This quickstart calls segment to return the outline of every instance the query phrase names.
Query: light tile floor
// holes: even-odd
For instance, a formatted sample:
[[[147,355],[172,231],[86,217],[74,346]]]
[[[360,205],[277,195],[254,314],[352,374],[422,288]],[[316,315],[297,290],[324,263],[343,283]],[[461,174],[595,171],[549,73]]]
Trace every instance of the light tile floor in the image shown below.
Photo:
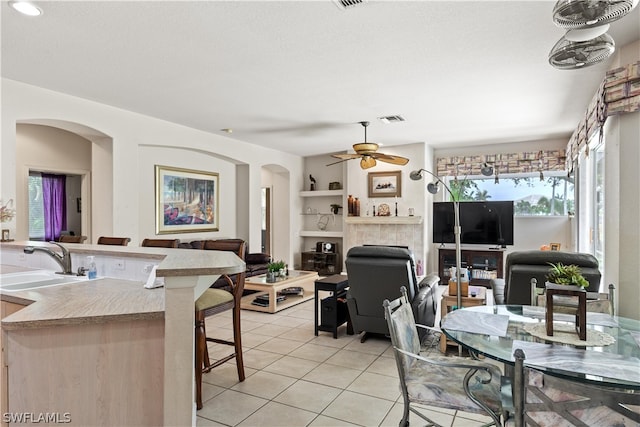
[[[246,381],[238,383],[235,359],[214,369],[203,377],[203,408],[197,412],[197,426],[397,426],[401,418],[403,402],[400,393],[396,367],[389,339],[371,337],[362,344],[358,335],[346,335],[346,325],[341,326],[337,340],[329,332],[319,332],[319,336],[314,336],[314,300],[271,314],[243,310],[241,314]],[[443,426],[479,426],[491,421],[487,416],[435,408],[426,408],[426,415]],[[207,319],[207,333],[213,336],[232,338],[231,312],[226,312]],[[209,343],[211,358],[229,353],[230,347],[218,344]],[[411,413],[410,425],[425,425],[424,421]],[[429,351],[438,351],[436,346]]]

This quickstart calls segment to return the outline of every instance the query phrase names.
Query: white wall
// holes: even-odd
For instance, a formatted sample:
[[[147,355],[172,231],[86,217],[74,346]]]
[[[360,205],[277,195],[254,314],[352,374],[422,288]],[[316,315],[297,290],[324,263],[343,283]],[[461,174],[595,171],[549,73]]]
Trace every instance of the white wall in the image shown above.
[[[267,164],[280,165],[290,176],[281,206],[288,208],[297,202],[297,196],[291,193],[290,188],[302,188],[302,159],[294,155],[264,148],[220,135],[215,135],[124,110],[2,78],[2,128],[0,158],[2,168],[0,190],[3,199],[14,198],[18,207],[25,203],[25,196],[18,191],[19,186],[16,180],[16,123],[43,120],[59,123],[61,128],[65,126],[96,130],[92,135],[82,135],[93,142],[92,149],[92,222],[94,236],[111,235],[131,236],[133,245],[139,243],[152,230],[155,218],[150,204],[155,190],[148,185],[154,174],[151,165],[158,164],[188,166],[196,165],[205,170],[219,168],[225,173],[221,177],[221,183],[238,183],[235,165],[246,165],[242,182],[247,188],[225,188],[224,205],[220,205],[220,214],[224,221],[224,231],[205,235],[212,238],[236,235],[239,229],[248,236],[250,247],[260,247],[260,182],[261,166]],[[247,192],[249,200],[239,205],[246,209],[241,218],[248,218],[249,224],[237,225],[236,196],[227,192]],[[298,228],[299,218],[286,216],[273,219],[284,222],[279,229],[289,230]],[[2,226],[10,229],[17,240],[27,238],[24,231],[17,233],[15,220]],[[291,246],[293,232],[280,233],[285,238],[284,247]],[[202,237],[197,233],[176,235],[181,239],[190,240]],[[22,207],[17,216],[24,215]],[[289,248],[284,250],[287,254],[291,252]],[[178,153],[175,157],[168,153]]]

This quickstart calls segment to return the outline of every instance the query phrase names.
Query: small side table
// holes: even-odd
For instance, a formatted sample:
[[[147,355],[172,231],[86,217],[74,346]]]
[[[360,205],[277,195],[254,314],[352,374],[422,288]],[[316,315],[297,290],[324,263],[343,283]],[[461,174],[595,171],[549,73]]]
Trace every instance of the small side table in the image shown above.
[[[473,286],[469,285],[469,296],[465,296],[461,297],[462,307],[469,307],[482,305],[486,305],[486,288],[483,286]],[[448,287],[442,295],[441,308],[441,319],[445,317],[457,304],[457,295],[449,295]],[[448,344],[446,336],[442,333],[440,340],[440,350],[442,353],[446,353],[447,344]],[[476,296],[471,296],[474,292]]]
[[[337,339],[337,328],[347,321],[347,333],[353,336],[353,330],[351,322],[345,302],[339,301],[339,298],[345,294],[348,287],[348,276],[338,274],[315,280],[315,324],[314,333],[317,337],[319,331],[323,331],[332,332],[334,339]],[[330,291],[332,295],[320,301],[318,297],[319,291]],[[322,311],[321,319],[319,319],[318,305],[321,305]]]

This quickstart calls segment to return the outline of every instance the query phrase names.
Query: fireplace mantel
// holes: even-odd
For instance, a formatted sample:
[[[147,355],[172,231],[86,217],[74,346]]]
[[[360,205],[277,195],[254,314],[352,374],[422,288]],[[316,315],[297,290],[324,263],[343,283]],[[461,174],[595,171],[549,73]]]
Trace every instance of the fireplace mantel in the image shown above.
[[[388,224],[403,225],[422,224],[422,216],[408,216],[404,217],[396,216],[392,216],[358,217],[351,216],[345,218],[345,224]]]

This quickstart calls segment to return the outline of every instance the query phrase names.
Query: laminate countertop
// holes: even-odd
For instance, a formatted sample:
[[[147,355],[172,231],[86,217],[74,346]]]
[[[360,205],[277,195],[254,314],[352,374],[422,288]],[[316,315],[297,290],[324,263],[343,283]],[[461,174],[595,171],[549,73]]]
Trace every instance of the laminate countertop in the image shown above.
[[[96,279],[36,289],[10,292],[0,290],[0,300],[25,306],[26,307],[2,319],[2,328],[8,330],[13,329],[36,328],[64,325],[72,325],[142,319],[160,319],[164,317],[165,299],[164,288],[146,289],[140,281],[111,278]],[[156,273],[158,277],[183,276],[203,276],[238,273],[245,270],[245,263],[232,252],[176,249],[130,247],[111,247],[107,249],[102,245],[64,244],[72,253],[129,257],[157,258],[161,260]],[[27,245],[49,246],[41,242],[13,242],[2,244],[2,248],[21,249]],[[0,274],[30,270],[25,267],[1,265]]]

